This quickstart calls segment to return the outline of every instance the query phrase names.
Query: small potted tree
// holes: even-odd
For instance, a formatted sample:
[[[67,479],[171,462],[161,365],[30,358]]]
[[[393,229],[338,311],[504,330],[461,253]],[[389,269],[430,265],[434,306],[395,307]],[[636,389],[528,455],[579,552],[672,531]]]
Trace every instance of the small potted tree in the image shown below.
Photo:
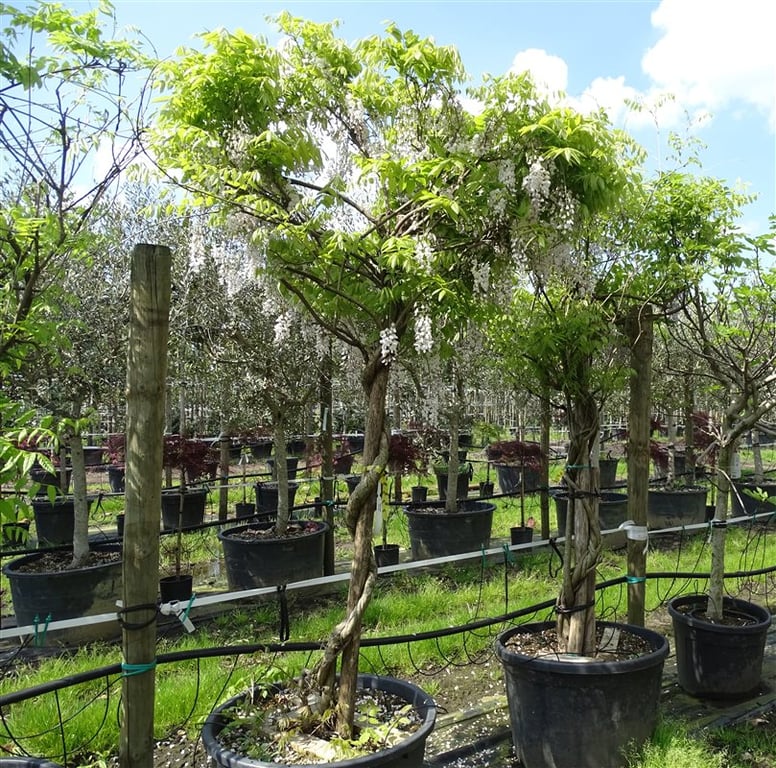
[[[539,489],[542,464],[546,459],[539,444],[532,441],[510,440],[500,440],[487,445],[486,454],[489,464],[492,462],[497,471],[500,488],[504,494],[519,494],[520,518],[520,525],[509,528],[512,545],[530,542],[533,536],[534,522],[533,517],[525,518],[525,497],[527,493],[533,493]]]

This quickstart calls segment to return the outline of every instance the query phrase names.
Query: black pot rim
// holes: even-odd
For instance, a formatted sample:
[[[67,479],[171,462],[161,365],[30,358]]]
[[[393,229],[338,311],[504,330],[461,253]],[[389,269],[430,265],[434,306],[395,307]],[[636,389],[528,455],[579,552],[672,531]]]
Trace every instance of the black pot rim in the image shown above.
[[[33,578],[47,576],[62,572],[89,571],[104,568],[109,565],[114,565],[114,563],[100,563],[95,565],[61,571],[46,571],[30,573],[18,570],[19,566],[39,559],[44,556],[45,552],[33,552],[10,561],[2,566],[2,573],[7,576],[11,575],[15,578]],[[121,552],[122,548],[120,543],[92,545],[92,549],[104,551]]]
[[[196,496],[198,495],[207,496],[208,492],[208,488],[195,488],[187,487],[184,493],[185,496]],[[180,489],[162,489],[162,496],[172,497],[173,496],[180,496]]]
[[[259,546],[265,543],[275,543],[284,537],[275,537],[259,540],[243,540],[234,536],[238,532],[252,528],[266,529],[274,527],[275,522],[253,522],[227,528],[218,532],[217,537],[220,540],[227,539],[231,542],[236,543],[241,543],[252,546]],[[329,524],[323,520],[307,520],[295,522],[310,522],[314,523],[318,526],[315,530],[306,532],[293,538],[302,538],[312,536],[317,536],[326,532],[329,528]]]
[[[599,505],[608,503],[613,504],[619,504],[628,501],[628,495],[620,493],[604,491],[600,493],[599,501]],[[567,500],[569,496],[568,492],[558,492],[550,494],[553,499],[558,499]]]
[[[400,549],[400,545],[396,544],[378,544],[373,546],[376,551],[394,551]]]
[[[451,517],[467,515],[475,515],[492,513],[496,510],[496,505],[487,501],[475,500],[460,500],[458,510],[454,513],[449,513]],[[444,512],[445,502],[441,501],[437,502],[425,503],[423,507],[417,507],[407,506],[403,507],[404,513],[410,516],[420,517],[423,516],[439,518]]]
[[[735,633],[743,635],[758,634],[766,630],[772,624],[772,615],[767,609],[753,603],[736,598],[728,597],[723,597],[723,612],[728,609],[744,614],[755,621],[755,623],[742,626],[733,626],[721,624],[717,624],[679,610],[682,606],[695,606],[705,610],[708,603],[708,595],[704,594],[679,595],[670,600],[667,607],[669,614],[673,620],[697,629],[701,629],[705,632],[726,635]]]
[[[669,653],[669,644],[666,637],[653,630],[621,622],[597,621],[597,626],[617,628],[629,632],[645,639],[652,645],[652,651],[637,658],[621,660],[576,662],[558,658],[553,656],[534,657],[507,649],[505,642],[516,634],[530,633],[556,627],[554,622],[541,622],[525,624],[506,630],[497,636],[495,643],[496,653],[502,664],[513,666],[523,666],[535,670],[571,676],[602,674],[623,674],[642,669],[649,668],[663,661]]]
[[[377,766],[404,752],[409,744],[427,739],[435,724],[437,709],[434,700],[419,687],[407,681],[385,676],[358,674],[358,686],[386,691],[379,686],[381,682],[387,683],[387,690],[396,693],[393,689],[399,687],[412,695],[412,699],[407,701],[417,708],[425,708],[425,715],[421,726],[400,743],[380,752],[370,755],[347,759],[327,764],[336,768],[363,768],[363,766],[373,764]],[[222,711],[247,694],[243,693],[231,698],[217,707],[209,714],[201,731],[201,739],[209,756],[214,757],[218,754],[217,762],[239,768],[283,768],[283,764],[252,759],[228,749],[215,747],[212,754],[207,746],[217,743],[218,736],[223,726],[221,715]],[[316,768],[310,764],[293,766],[295,768]]]
[[[664,487],[660,488],[657,487],[648,489],[648,493],[665,494],[690,495],[705,495],[708,493],[708,489],[703,487],[694,486],[690,487],[681,487],[670,489]]]

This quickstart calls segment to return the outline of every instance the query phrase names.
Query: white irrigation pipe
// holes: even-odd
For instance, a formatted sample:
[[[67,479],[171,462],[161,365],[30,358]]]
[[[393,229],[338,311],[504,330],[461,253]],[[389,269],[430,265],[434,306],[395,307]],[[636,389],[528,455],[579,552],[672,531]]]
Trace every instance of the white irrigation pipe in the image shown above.
[[[398,564],[379,568],[380,575],[424,568],[503,554],[507,550],[511,552],[532,549],[549,544],[548,538],[532,542],[514,545],[504,545],[483,550]],[[272,586],[232,592],[195,596],[191,605],[192,609],[256,597],[277,595],[278,586]],[[624,531],[629,539],[648,541],[648,536],[671,533],[710,529],[711,522],[657,529],[645,535],[644,528],[627,521],[617,528],[602,531],[602,537]],[[46,632],[107,623],[118,623],[118,613],[106,613],[95,615],[49,622]],[[295,591],[344,582],[350,580],[350,571],[291,583],[286,586],[286,590]],[[160,614],[177,616],[182,620],[189,617],[188,602],[176,602],[159,605]],[[0,640],[33,635],[42,628],[33,625],[0,630]],[[726,526],[771,517],[776,513],[771,511],[752,515],[746,515],[725,520]],[[563,542],[566,537],[556,537],[554,541]]]

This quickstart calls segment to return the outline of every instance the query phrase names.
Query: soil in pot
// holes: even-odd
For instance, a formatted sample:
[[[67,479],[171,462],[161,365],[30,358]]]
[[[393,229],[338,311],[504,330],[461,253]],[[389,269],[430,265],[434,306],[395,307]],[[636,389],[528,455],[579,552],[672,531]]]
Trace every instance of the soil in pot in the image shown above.
[[[508,630],[496,640],[496,652],[502,664],[506,684],[514,749],[524,768],[622,768],[626,763],[625,750],[650,738],[656,726],[664,662],[669,650],[668,642],[662,635],[644,628],[609,622],[597,622],[599,652],[594,659],[558,654],[554,623],[530,624]]]
[[[262,722],[262,729],[273,736],[291,720],[302,705],[316,700],[306,692],[280,686],[271,686],[268,691],[259,686],[252,691],[232,698],[214,710],[208,717],[202,731],[203,744],[214,765],[226,768],[277,768],[284,765],[320,763],[351,768],[378,766],[382,768],[422,768],[426,741],[434,727],[436,708],[432,699],[419,688],[402,680],[359,674],[359,691],[357,697],[357,710],[365,713],[356,720],[368,723],[377,718],[375,724],[361,730],[359,743],[351,746],[362,753],[355,756],[336,751],[326,738],[332,735],[316,722],[315,738],[303,734],[289,738],[278,738],[264,744],[257,736],[258,729],[245,722],[245,717],[257,710],[256,720]],[[226,728],[235,715],[241,719],[242,724]],[[279,755],[274,746],[278,742],[283,750]]]
[[[746,601],[726,597],[723,601],[723,618],[721,622],[711,622],[706,618],[707,595],[691,595],[676,597],[668,603],[668,611],[673,623],[679,685],[692,696],[720,699],[744,698],[756,693],[760,685],[767,633],[771,623],[771,613],[766,609]]]
[[[407,506],[404,510],[408,521],[412,558],[416,560],[441,557],[489,548],[495,504],[481,501],[467,501],[460,503],[457,513],[446,513],[443,507],[415,509]]]
[[[4,565],[2,571],[9,580],[16,621],[19,626],[33,625],[37,615],[39,625],[50,617],[49,622],[105,613],[116,613],[115,601],[121,597],[122,572],[121,547],[117,543],[92,548],[87,566],[76,569],[71,569],[72,551],[39,552],[21,557]],[[75,644],[115,637],[119,628],[115,623],[89,625],[48,633],[47,640],[69,644]]]
[[[290,522],[286,536],[280,538],[275,535],[273,523],[255,523],[229,528],[218,533],[224,553],[224,561],[229,589],[233,591],[281,585],[323,576],[325,536],[330,527],[323,521],[306,520]]]

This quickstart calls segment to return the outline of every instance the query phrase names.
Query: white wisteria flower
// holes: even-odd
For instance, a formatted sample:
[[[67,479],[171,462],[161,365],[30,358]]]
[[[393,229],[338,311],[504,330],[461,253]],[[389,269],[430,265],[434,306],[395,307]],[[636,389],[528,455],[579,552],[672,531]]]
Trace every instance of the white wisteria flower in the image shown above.
[[[392,323],[390,326],[380,331],[381,360],[384,364],[388,365],[395,360],[398,352],[399,342],[396,327]]]
[[[434,254],[430,240],[424,238],[417,241],[415,247],[414,255],[417,262],[422,271],[430,275]]]
[[[530,197],[535,212],[539,212],[550,194],[551,186],[551,177],[550,170],[546,167],[542,158],[538,157],[531,161],[528,173],[523,180],[522,187]]]
[[[433,337],[431,327],[431,318],[424,312],[416,309],[415,314],[415,333],[414,348],[418,353],[423,354],[430,352],[433,346]]]
[[[275,344],[281,344],[288,340],[290,336],[291,330],[292,315],[289,310],[278,315],[274,324],[274,340]]]

